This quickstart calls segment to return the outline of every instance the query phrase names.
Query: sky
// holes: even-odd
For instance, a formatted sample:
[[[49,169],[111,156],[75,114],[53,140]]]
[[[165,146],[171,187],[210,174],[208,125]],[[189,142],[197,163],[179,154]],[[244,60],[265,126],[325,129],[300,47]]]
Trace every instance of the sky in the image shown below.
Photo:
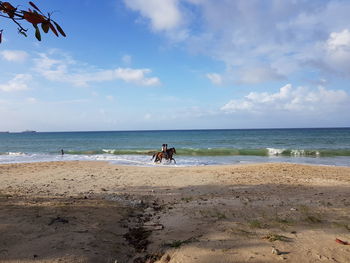
[[[0,45],[0,131],[20,131],[24,130],[51,131],[144,130],[193,129],[293,128],[304,127],[350,127],[350,0],[344,0],[107,0],[84,0],[78,1],[62,0],[32,1],[45,13],[52,12],[52,18],[61,25],[67,36],[58,38],[51,32],[42,35],[41,43],[35,39],[33,27],[29,24],[22,23],[28,30],[28,38],[18,35],[16,25],[0,17],[0,26],[3,30],[3,41]],[[12,4],[24,9],[29,8],[28,1],[13,0]]]

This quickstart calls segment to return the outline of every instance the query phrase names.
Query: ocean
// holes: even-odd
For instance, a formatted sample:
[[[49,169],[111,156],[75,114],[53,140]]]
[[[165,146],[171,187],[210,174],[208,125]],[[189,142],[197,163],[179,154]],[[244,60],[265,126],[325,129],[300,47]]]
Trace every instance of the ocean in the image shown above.
[[[157,166],[151,160],[152,154],[160,150],[162,144],[167,143],[169,148],[175,147],[177,153],[174,157],[177,164],[165,162],[159,165],[184,166],[194,166],[251,163],[280,162],[340,166],[350,166],[350,128],[313,128],[311,129],[245,129],[223,130],[180,130],[158,131],[109,131],[87,132],[35,132],[13,133],[0,133],[0,163],[10,163],[81,160],[96,161],[108,161],[115,164],[146,166]],[[65,154],[61,156],[61,148]]]

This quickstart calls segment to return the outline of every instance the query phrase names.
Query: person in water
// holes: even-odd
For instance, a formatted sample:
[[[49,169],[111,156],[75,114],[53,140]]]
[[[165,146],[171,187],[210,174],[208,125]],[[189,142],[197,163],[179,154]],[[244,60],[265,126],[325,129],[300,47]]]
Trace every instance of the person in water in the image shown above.
[[[61,150],[61,154],[63,157],[64,153],[64,150],[62,148]]]

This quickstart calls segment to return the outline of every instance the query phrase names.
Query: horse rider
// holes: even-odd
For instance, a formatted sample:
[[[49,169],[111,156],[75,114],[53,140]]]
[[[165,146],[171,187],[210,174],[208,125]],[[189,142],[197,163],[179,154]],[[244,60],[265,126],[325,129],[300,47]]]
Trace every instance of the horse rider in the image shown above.
[[[167,150],[168,145],[167,144],[163,144],[162,147],[162,151],[165,159],[168,159],[168,154],[167,152],[168,148]]]

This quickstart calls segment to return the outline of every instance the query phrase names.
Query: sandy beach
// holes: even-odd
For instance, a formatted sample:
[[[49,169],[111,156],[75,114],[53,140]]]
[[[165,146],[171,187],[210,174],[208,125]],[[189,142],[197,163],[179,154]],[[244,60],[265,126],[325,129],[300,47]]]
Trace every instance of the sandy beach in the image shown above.
[[[199,262],[203,263],[228,262],[350,262],[350,246],[338,243],[335,239],[350,242],[350,168],[343,167],[311,166],[291,164],[267,164],[224,166],[190,167],[181,168],[164,166],[148,167],[118,166],[103,162],[89,162],[73,161],[0,165],[0,262],[172,262]]]

